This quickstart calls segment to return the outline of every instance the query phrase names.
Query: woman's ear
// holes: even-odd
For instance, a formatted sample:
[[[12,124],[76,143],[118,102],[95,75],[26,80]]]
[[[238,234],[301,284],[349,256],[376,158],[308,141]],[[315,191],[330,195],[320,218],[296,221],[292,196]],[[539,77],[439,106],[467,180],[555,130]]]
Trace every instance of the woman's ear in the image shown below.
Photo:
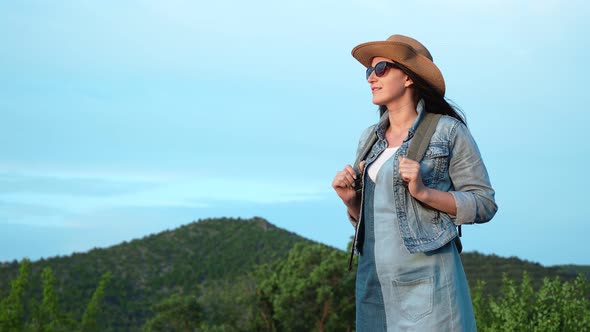
[[[408,74],[407,76],[406,74],[406,77],[404,85],[406,88],[411,87],[409,86],[413,85],[413,81]]]

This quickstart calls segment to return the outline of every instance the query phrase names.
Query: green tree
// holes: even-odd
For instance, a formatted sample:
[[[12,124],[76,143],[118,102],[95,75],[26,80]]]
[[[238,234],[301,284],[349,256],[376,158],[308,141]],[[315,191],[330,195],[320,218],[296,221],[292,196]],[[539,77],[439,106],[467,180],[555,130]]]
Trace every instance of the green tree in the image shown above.
[[[43,295],[42,302],[40,306],[37,304],[32,315],[32,320],[28,325],[29,330],[40,332],[75,331],[78,324],[74,319],[60,311],[58,298],[55,289],[57,281],[50,267],[47,267],[43,269],[41,276],[43,287]]]
[[[199,285],[199,302],[202,308],[203,318],[199,331],[241,331],[248,332],[256,329],[250,325],[252,321],[252,314],[251,310],[243,310],[253,306],[255,299],[255,278],[249,273],[247,275],[226,280],[215,281],[211,280]]]
[[[27,259],[23,259],[20,265],[19,272],[17,278],[11,282],[11,289],[9,295],[0,302],[0,331],[13,332],[20,332],[24,330],[25,324],[25,294],[29,285],[30,274],[31,270],[31,262]]]
[[[562,282],[558,279],[553,279],[545,278],[542,286],[537,295],[535,307],[532,317],[534,323],[534,327],[533,331],[590,331],[590,301],[588,298],[590,287],[589,281],[581,274],[572,282]]]
[[[144,326],[144,331],[149,332],[164,331],[168,332],[179,331],[195,331],[201,325],[202,309],[196,296],[184,296],[176,294],[153,306],[155,316],[148,320]]]
[[[484,291],[486,287],[486,282],[481,280],[477,280],[475,287],[472,291],[471,294],[473,308],[476,319],[477,325],[480,331],[483,331],[482,325],[487,324],[491,321],[490,312],[488,309],[489,303],[489,298],[484,295]]]
[[[82,317],[81,326],[83,332],[89,332],[98,331],[98,316],[101,310],[105,289],[111,278],[111,274],[108,272],[103,274],[97,287],[90,301],[87,306],[85,311]]]
[[[484,283],[479,282],[474,290],[472,298],[479,331],[487,332],[498,331],[548,332],[575,331],[590,331],[590,316],[589,283],[582,274],[572,282],[567,281],[563,282],[557,278],[551,279],[545,278],[539,290],[535,293],[529,276],[525,271],[520,287],[511,279],[504,275],[501,295],[497,297],[483,296]]]
[[[508,278],[506,274],[503,275],[502,297],[496,300],[491,300],[489,307],[493,318],[491,328],[492,330],[497,331],[513,332],[522,331],[522,327],[528,324],[530,312],[529,306],[534,304],[534,295],[528,274],[524,272],[521,286],[518,288],[513,280]]]
[[[56,280],[52,272],[51,268],[47,267],[42,271],[43,291],[43,299],[40,312],[40,331],[55,331],[59,322],[59,317],[58,300],[55,291]]]
[[[312,245],[296,244],[289,253],[288,259],[273,266],[267,266],[258,270],[259,279],[257,293],[257,329],[272,331],[351,331],[354,324],[354,273],[346,272],[346,253],[318,244]]]
[[[32,321],[27,325],[30,330],[41,332],[49,332],[58,330],[58,316],[59,314],[57,297],[55,293],[55,285],[56,281],[51,269],[52,268],[47,267],[42,271],[43,299],[40,306],[36,301],[32,307]]]

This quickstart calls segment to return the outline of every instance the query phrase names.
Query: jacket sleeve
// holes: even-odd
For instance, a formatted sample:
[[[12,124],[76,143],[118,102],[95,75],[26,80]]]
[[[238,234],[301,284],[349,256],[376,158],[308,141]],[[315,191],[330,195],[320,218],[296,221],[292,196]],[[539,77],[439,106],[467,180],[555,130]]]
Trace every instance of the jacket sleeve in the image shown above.
[[[464,124],[458,122],[451,134],[451,153],[449,165],[449,175],[454,189],[450,192],[454,197],[456,203],[457,211],[455,222],[456,225],[475,223],[483,223],[492,219],[498,208],[494,198],[495,193],[491,185],[487,171],[476,143],[468,129]]]

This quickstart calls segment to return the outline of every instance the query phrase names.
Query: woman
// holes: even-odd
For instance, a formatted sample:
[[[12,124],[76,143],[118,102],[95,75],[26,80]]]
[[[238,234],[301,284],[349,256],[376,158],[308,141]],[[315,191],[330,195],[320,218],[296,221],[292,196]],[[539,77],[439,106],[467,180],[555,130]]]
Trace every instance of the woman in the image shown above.
[[[445,86],[444,79],[427,49],[418,41],[402,35],[393,35],[385,41],[363,43],[353,49],[352,55],[367,68],[366,75],[372,94],[372,102],[380,107],[381,121],[363,131],[359,144],[359,151],[371,135],[377,134],[376,141],[360,166],[359,175],[349,164],[335,176],[332,186],[346,206],[352,223],[357,229],[354,247],[359,254],[356,284],[357,331],[476,331],[476,326],[468,286],[456,243],[452,240],[458,235],[456,225],[488,222],[498,210],[488,175],[476,144],[459,114],[444,98]],[[404,158],[420,121],[427,112],[442,114],[421,163]],[[357,177],[362,183],[362,191],[354,187]]]

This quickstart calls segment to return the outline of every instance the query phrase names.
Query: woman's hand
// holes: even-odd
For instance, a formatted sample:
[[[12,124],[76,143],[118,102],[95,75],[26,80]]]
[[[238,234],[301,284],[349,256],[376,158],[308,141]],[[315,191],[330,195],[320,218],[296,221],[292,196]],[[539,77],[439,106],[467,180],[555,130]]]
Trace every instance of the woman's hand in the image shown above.
[[[424,185],[420,173],[420,164],[417,162],[407,158],[399,157],[399,170],[401,178],[408,183],[408,189],[412,197],[420,201],[430,207],[448,214],[454,216],[456,215],[457,211],[455,200],[451,193],[429,188]]]
[[[413,160],[403,157],[399,157],[399,172],[402,180],[408,183],[408,188],[411,195],[418,200],[422,200],[421,198],[428,188],[425,187],[422,181],[420,173],[420,164]]]
[[[360,195],[358,195],[354,185],[357,176],[351,165],[346,165],[345,168],[337,173],[333,180],[332,185],[337,194],[342,200],[347,207],[349,214],[356,219],[360,211]],[[365,162],[363,160],[359,165],[360,174],[363,174]]]

